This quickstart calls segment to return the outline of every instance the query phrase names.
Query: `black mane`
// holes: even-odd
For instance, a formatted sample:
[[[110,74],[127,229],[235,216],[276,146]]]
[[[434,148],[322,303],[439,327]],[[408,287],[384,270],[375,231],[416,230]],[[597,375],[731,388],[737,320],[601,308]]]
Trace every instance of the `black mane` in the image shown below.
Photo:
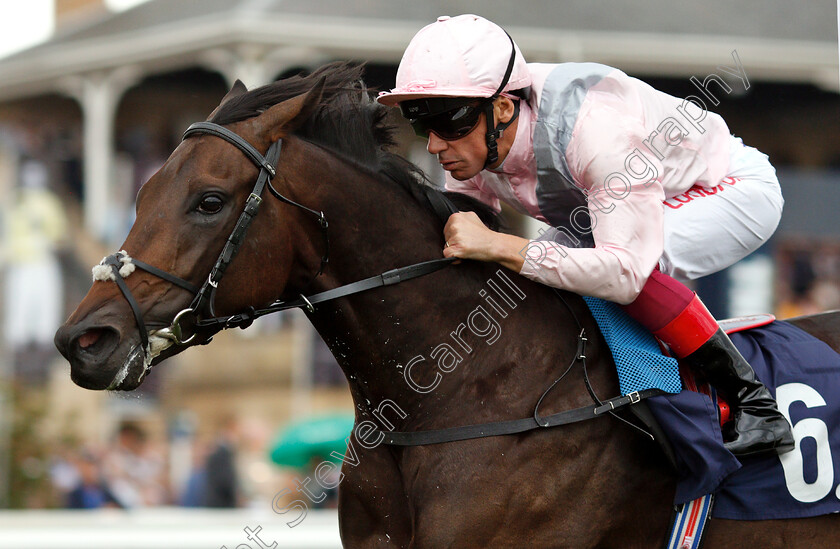
[[[269,107],[307,92],[321,79],[326,79],[320,106],[294,134],[337,153],[356,165],[374,173],[382,175],[398,184],[431,210],[428,194],[441,192],[431,185],[422,170],[388,149],[395,147],[395,127],[387,121],[389,108],[375,102],[362,80],[363,66],[344,62],[336,62],[324,66],[307,76],[294,76],[252,90],[231,99],[221,106],[210,121],[223,125],[229,124],[257,116]],[[443,193],[460,209],[474,211],[488,225],[497,227],[499,222],[494,211],[484,204],[469,197],[455,193]]]

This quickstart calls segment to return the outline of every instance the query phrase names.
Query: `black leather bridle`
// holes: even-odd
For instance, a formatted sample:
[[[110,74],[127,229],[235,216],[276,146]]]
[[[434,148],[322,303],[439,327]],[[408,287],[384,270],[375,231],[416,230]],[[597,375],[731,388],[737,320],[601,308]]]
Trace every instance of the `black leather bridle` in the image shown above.
[[[242,213],[203,285],[198,287],[183,279],[137,259],[129,258],[126,252],[121,251],[104,258],[100,264],[110,266],[114,280],[130,306],[139,330],[142,348],[147,357],[150,350],[148,333],[138,304],[119,272],[121,267],[128,263],[190,292],[195,296],[189,307],[179,312],[169,327],[155,332],[177,345],[190,344],[200,330],[213,334],[220,330],[237,327],[245,328],[260,316],[292,308],[303,308],[313,313],[316,304],[381,286],[390,285],[434,272],[450,264],[455,258],[436,259],[396,269],[359,281],[309,296],[300,295],[298,299],[288,301],[278,300],[263,309],[249,308],[245,311],[229,316],[216,316],[214,304],[217,287],[225,272],[243,244],[248,228],[256,215],[263,200],[262,195],[265,188],[277,199],[315,216],[322,232],[324,249],[319,268],[313,279],[323,272],[329,260],[328,224],[323,212],[311,209],[285,197],[270,182],[277,172],[276,168],[282,145],[282,139],[273,143],[264,156],[242,137],[222,126],[209,122],[199,122],[191,125],[184,134],[183,139],[202,134],[213,135],[231,143],[247,156],[259,169],[259,174]],[[433,206],[447,214],[458,210],[439,194],[428,194]],[[192,333],[187,336],[183,324],[189,324]]]

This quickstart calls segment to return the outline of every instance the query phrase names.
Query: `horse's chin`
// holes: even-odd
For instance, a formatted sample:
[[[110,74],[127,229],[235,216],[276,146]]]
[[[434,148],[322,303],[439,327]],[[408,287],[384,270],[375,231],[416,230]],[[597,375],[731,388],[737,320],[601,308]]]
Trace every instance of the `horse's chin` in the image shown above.
[[[126,391],[130,391],[135,389],[141,385],[147,374],[150,369],[150,364],[147,364],[146,354],[139,343],[131,348],[123,363],[116,373],[111,383],[105,390]]]
[[[132,347],[107,390],[130,391],[140,386],[154,365],[158,364],[167,358],[187,348],[181,345],[175,345],[171,337],[163,337],[164,330],[154,330],[148,333],[148,346],[144,349],[139,341]]]
[[[111,384],[106,390],[130,391],[139,387],[152,368],[169,358],[196,344],[207,344],[213,336],[197,336],[195,340],[189,344],[183,345],[177,345],[169,338],[158,335],[161,331],[150,331],[149,336],[149,346],[144,353],[141,346],[138,342],[128,354],[123,364],[116,374]]]
[[[71,378],[74,383],[83,388],[91,390],[134,390],[141,384],[147,373],[146,362],[139,343],[125,344],[129,348],[129,352],[116,350],[109,359],[101,362],[87,362],[70,359],[71,367]]]

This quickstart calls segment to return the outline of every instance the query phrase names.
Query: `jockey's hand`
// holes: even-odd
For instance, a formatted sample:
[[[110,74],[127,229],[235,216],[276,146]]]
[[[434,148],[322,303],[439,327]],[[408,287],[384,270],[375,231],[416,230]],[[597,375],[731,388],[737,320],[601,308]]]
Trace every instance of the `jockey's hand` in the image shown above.
[[[446,257],[453,257],[483,261],[495,261],[516,272],[521,270],[524,260],[520,252],[528,247],[528,240],[512,235],[496,232],[486,227],[474,212],[459,212],[451,215],[444,228],[445,247],[442,254]]]

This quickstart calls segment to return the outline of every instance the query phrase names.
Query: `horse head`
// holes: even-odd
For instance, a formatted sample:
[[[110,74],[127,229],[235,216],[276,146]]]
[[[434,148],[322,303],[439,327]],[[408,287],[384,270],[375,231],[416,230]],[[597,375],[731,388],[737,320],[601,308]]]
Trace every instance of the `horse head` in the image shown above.
[[[111,256],[94,268],[94,283],[85,298],[55,335],[56,346],[70,363],[72,381],[85,388],[130,390],[139,386],[152,365],[189,347],[209,340],[220,327],[204,330],[192,325],[200,315],[224,314],[275,300],[292,281],[312,276],[311,264],[296,261],[292,242],[311,240],[312,223],[302,219],[307,214],[276,200],[266,200],[250,227],[242,227],[243,207],[255,214],[264,197],[254,196],[256,180],[280,185],[294,178],[295,164],[284,162],[276,169],[265,160],[268,149],[302,126],[322,98],[324,78],[313,86],[310,81],[307,89],[292,88],[274,105],[253,113],[243,99],[254,96],[238,81],[207,120],[222,122],[208,127],[237,136],[240,142],[226,142],[225,136],[211,131],[192,128],[158,172],[139,191],[136,204],[137,218],[118,254]],[[229,241],[235,231],[243,233],[237,249],[231,250]]]
[[[360,79],[362,68],[340,63],[325,66],[311,75],[283,80],[249,91],[237,83],[205,122],[193,124],[165,164],[140,190],[137,200],[137,218],[121,250],[94,267],[94,282],[87,296],[56,334],[56,345],[71,364],[71,378],[84,388],[129,390],[138,387],[152,366],[190,346],[205,343],[220,329],[245,325],[269,308],[307,305],[312,323],[329,345],[342,345],[354,333],[367,330],[378,334],[397,329],[400,338],[407,336],[405,308],[420,311],[410,315],[413,322],[430,323],[441,307],[428,307],[431,298],[439,296],[440,277],[413,282],[409,293],[365,293],[350,300],[338,299],[314,309],[303,294],[313,297],[402,267],[428,261],[441,266],[444,224],[449,213],[441,210],[441,192],[425,184],[418,169],[391,151],[394,128],[387,121],[388,109],[372,100]],[[457,277],[461,284],[446,294],[447,308],[469,308],[477,288],[496,267],[471,263],[446,276]],[[451,199],[479,213],[486,221],[495,221],[493,210],[467,197]],[[374,363],[357,352],[354,363],[338,360],[347,373]],[[391,344],[385,351],[393,355],[401,347]]]

